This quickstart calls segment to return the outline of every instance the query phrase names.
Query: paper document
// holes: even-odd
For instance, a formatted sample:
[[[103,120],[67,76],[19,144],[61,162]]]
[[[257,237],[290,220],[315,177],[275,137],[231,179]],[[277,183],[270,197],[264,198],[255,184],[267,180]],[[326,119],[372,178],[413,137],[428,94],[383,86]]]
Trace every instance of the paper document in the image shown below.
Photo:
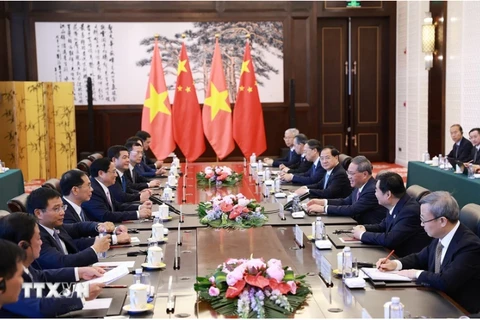
[[[109,271],[108,271],[101,277],[84,282],[87,283],[103,283],[108,284],[114,281],[123,277],[124,276],[129,274],[129,271],[127,267],[123,265],[124,266],[119,266]]]
[[[339,237],[339,239],[340,239],[342,243],[349,244],[360,244],[362,243],[361,240],[357,239],[353,237]]]
[[[140,243],[140,239],[137,237],[131,237],[131,241],[130,239],[131,244]]]
[[[98,262],[92,265],[95,266],[109,268],[114,268],[120,266],[125,266],[128,268],[133,268],[135,263],[135,261],[113,261],[109,262]]]
[[[409,278],[404,276],[399,275],[395,272],[394,271],[388,272],[383,272],[379,270],[376,268],[362,268],[361,270],[365,272],[372,280],[377,281],[375,280],[384,281],[405,281],[409,282],[413,281]]]
[[[86,301],[82,310],[92,310],[103,309],[107,309],[110,307],[112,300],[112,298],[98,298],[90,301]]]

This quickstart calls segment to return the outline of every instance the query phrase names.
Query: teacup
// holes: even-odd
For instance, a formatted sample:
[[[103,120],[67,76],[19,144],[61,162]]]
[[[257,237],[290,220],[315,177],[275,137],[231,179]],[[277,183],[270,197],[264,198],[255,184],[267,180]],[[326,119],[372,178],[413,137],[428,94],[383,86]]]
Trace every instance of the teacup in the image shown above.
[[[167,219],[169,216],[169,207],[167,205],[163,204],[159,205],[159,214],[158,216],[162,219]]]
[[[157,241],[163,241],[164,235],[164,228],[163,224],[159,223],[156,223],[152,225],[152,238]]]
[[[145,284],[137,283],[132,285],[129,288],[130,302],[130,306],[132,310],[142,310],[146,308],[147,306],[147,302],[148,288]]]
[[[161,247],[157,246],[152,246],[148,248],[148,250],[147,261],[149,266],[159,266],[163,261],[163,251]]]

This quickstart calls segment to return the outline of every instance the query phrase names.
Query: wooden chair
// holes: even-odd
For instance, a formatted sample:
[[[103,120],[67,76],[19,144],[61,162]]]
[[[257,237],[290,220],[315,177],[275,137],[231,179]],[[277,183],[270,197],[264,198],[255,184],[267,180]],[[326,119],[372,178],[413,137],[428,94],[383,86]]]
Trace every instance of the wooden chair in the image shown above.
[[[11,212],[27,212],[26,204],[27,202],[27,197],[30,195],[26,193],[23,194],[18,196],[10,200],[9,200],[7,204],[10,211]]]
[[[87,159],[82,159],[77,165],[77,169],[78,169],[86,173],[88,177],[89,175],[90,177],[90,167],[92,163],[92,161]]]
[[[340,154],[339,157],[339,161],[341,165],[342,165],[345,170],[348,170],[349,164],[351,163],[352,159],[353,158],[345,154]]]
[[[406,191],[409,196],[413,198],[418,202],[425,196],[431,193],[431,191],[425,188],[418,185],[410,185],[412,186],[408,187]]]
[[[480,205],[471,203],[466,205],[461,209],[459,217],[460,222],[470,229],[473,232],[478,236],[480,237]]]
[[[103,155],[100,153],[93,153],[95,154],[90,154],[92,155],[88,156],[88,160],[90,160],[92,162],[98,159],[103,158]]]
[[[61,193],[60,184],[60,180],[55,178],[53,178],[48,180],[41,186],[43,187],[50,188],[56,190],[60,193]]]

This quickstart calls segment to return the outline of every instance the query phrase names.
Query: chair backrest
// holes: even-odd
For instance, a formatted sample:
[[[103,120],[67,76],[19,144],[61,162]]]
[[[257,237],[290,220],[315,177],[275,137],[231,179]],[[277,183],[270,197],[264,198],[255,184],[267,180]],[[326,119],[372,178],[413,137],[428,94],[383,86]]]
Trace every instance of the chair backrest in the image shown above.
[[[10,214],[10,212],[5,210],[0,210],[0,218],[1,218]]]
[[[418,185],[410,185],[412,186],[408,187],[406,191],[409,196],[413,198],[418,202],[425,196],[431,193],[431,191],[425,188]]]
[[[96,153],[92,154],[88,156],[88,160],[92,161],[92,162],[98,159],[103,158],[103,155],[100,153]]]
[[[11,212],[27,212],[26,204],[27,202],[27,197],[30,195],[26,193],[23,194],[18,196],[8,201],[7,204],[10,211]]]
[[[90,167],[92,163],[92,161],[87,159],[82,159],[77,165],[77,169],[78,169],[84,172],[89,176],[90,176]]]
[[[340,154],[339,157],[339,161],[341,165],[342,165],[345,170],[348,170],[349,164],[351,163],[352,159],[353,158],[345,154]]]
[[[480,205],[470,203],[470,204],[465,205],[460,211],[460,215],[459,216],[460,222],[470,229],[473,232],[478,236],[480,237]]]
[[[50,188],[56,190],[61,193],[60,184],[60,180],[55,178],[53,178],[48,180],[41,186],[43,187]]]

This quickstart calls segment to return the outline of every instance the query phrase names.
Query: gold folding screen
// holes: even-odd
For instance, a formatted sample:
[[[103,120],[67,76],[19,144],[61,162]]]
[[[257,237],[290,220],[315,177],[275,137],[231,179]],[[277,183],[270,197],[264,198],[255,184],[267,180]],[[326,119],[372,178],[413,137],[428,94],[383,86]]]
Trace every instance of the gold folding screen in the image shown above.
[[[5,162],[7,167],[21,169],[25,180],[59,178],[63,172],[76,167],[76,140],[73,83],[65,82],[0,82],[0,91],[1,95],[0,104],[0,159]]]

